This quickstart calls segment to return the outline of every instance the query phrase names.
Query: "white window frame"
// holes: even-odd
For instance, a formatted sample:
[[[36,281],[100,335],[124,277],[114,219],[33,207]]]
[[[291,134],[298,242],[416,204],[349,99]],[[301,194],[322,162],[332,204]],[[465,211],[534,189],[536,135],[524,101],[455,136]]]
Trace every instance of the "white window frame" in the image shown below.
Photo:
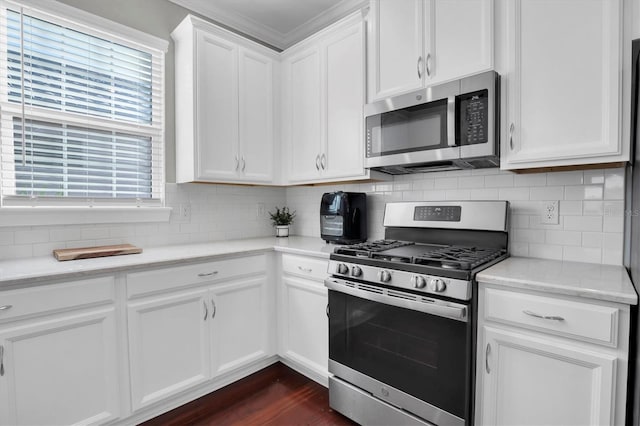
[[[165,190],[165,108],[165,55],[168,49],[168,41],[53,0],[0,0],[0,8],[23,9],[25,14],[129,47],[151,53],[160,57],[160,86],[162,90],[162,98],[160,102],[160,110],[162,123],[159,135],[161,146],[161,154],[160,181],[162,186],[159,191],[160,199],[150,203],[140,200],[127,203],[107,202],[98,199],[94,201],[85,199],[60,198],[42,205],[37,198],[18,200],[8,196],[6,200],[0,199],[0,227],[7,226],[54,225],[67,224],[149,222],[168,221],[171,209],[164,206]],[[112,130],[119,130],[118,122],[114,122]],[[52,118],[56,115],[57,111],[52,111]]]

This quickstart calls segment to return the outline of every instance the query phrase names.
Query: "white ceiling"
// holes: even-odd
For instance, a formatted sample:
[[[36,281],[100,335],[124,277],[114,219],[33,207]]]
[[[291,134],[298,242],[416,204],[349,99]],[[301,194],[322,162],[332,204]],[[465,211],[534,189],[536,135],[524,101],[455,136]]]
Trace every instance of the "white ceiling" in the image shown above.
[[[367,4],[368,0],[169,0],[175,3],[209,18],[253,37],[280,49],[284,49],[294,44],[351,12]]]

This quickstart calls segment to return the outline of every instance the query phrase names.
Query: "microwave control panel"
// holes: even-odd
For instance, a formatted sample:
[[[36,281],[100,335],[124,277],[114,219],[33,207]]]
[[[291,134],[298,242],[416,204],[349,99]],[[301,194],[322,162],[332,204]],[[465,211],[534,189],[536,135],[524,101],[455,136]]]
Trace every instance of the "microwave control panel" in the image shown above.
[[[489,125],[488,120],[489,102],[488,89],[478,91],[464,94],[456,97],[456,115],[458,118],[456,136],[456,145],[468,145],[488,143],[488,133]]]

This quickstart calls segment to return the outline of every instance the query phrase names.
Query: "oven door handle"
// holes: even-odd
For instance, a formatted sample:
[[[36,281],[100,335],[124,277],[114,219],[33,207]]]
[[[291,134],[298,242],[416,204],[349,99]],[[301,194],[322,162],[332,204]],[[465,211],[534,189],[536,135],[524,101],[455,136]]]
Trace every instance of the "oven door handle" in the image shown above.
[[[393,290],[395,294],[405,294],[409,297],[417,296],[415,301],[408,298],[396,297],[382,293],[377,293],[357,288],[358,284],[344,280],[333,278],[329,278],[324,281],[325,286],[329,289],[364,299],[385,304],[408,309],[464,322],[468,322],[468,310],[467,306],[416,295]],[[388,291],[383,289],[381,290],[386,293]]]

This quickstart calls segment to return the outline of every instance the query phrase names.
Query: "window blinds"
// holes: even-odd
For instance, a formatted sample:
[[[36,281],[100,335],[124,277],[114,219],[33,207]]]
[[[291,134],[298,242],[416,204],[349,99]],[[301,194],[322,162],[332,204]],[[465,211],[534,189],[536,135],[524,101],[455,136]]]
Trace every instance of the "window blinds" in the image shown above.
[[[95,35],[58,23],[53,16],[9,4],[1,9],[0,48],[0,160],[2,205],[45,205],[70,203],[76,205],[100,203],[160,203],[163,195],[163,54],[159,51],[136,48],[110,41],[105,34]]]

